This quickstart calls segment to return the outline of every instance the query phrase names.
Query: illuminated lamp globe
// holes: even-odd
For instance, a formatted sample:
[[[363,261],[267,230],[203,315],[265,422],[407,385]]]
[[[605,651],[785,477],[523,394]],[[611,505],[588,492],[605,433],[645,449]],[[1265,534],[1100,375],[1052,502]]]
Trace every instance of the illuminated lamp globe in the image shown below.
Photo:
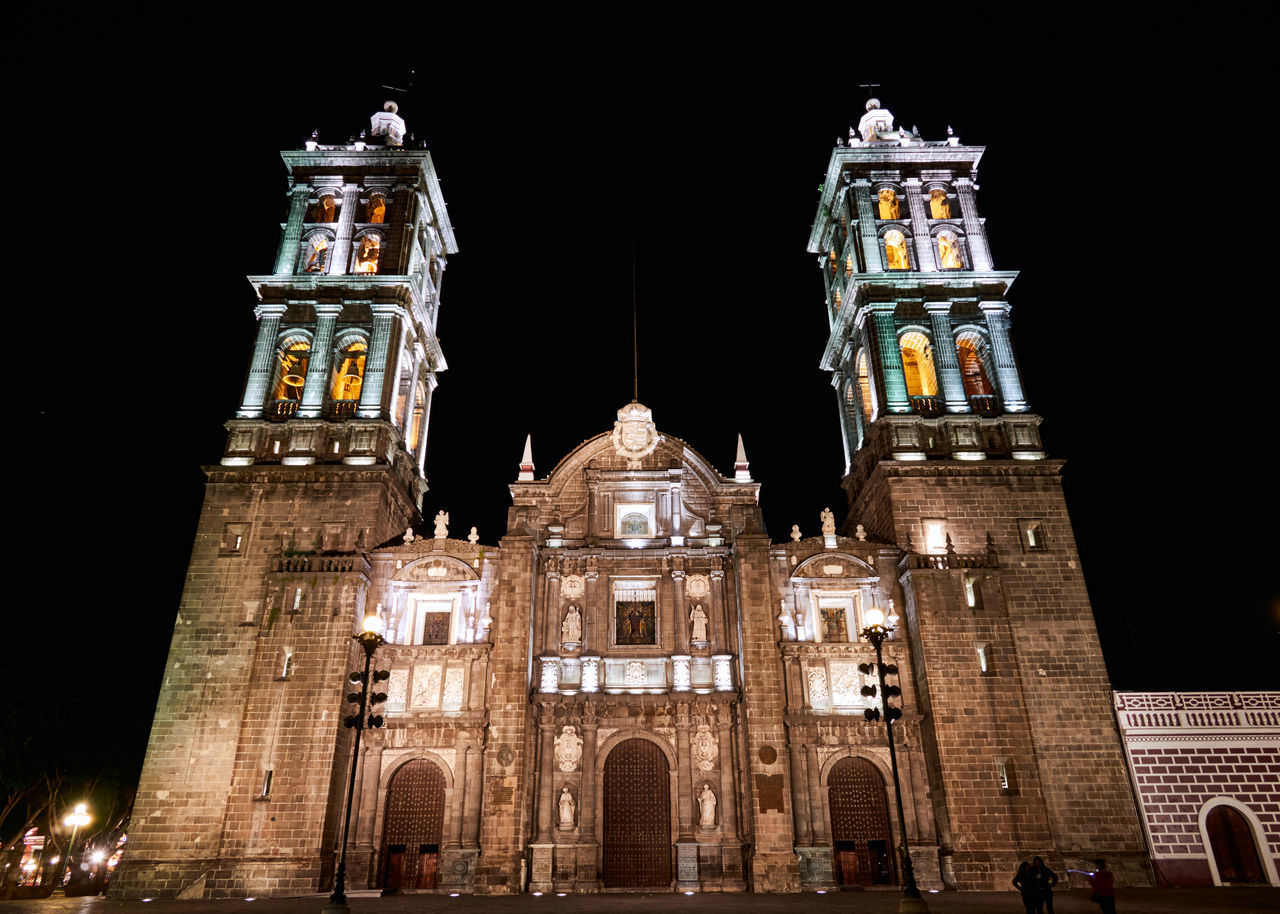
[[[883,611],[876,607],[871,607],[864,612],[864,621],[868,627],[876,627],[883,626],[885,619]]]
[[[375,614],[371,614],[366,616],[363,622],[363,630],[367,633],[378,633],[381,627],[381,619]]]

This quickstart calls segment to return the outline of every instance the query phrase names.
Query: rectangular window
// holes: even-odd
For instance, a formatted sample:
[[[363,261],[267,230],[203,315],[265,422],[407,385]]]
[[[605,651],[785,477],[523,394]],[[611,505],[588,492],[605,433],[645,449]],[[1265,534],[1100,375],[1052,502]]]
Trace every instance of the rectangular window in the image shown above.
[[[653,502],[647,503],[618,503],[615,507],[615,538],[621,539],[634,538],[651,538],[655,536],[655,510]]]
[[[619,645],[657,645],[656,584],[650,581],[615,581],[614,586],[614,644]]]
[[[295,613],[300,612],[300,606],[302,599],[302,589],[300,586],[295,589],[292,605],[291,612]]]
[[[987,650],[988,650],[988,645],[984,643],[976,645],[976,649],[980,671],[984,676],[990,672]]]
[[[258,795],[257,799],[262,800],[266,800],[270,798],[271,794],[273,779],[273,769],[265,769],[260,791]]]
[[[982,581],[981,576],[972,572],[964,572],[963,579],[964,599],[967,607],[976,611],[982,609],[982,593],[981,589]]]
[[[1020,519],[1019,524],[1024,551],[1044,551],[1046,546],[1043,521],[1039,519]]]
[[[246,523],[228,523],[224,525],[224,530],[220,544],[220,554],[226,556],[244,554],[244,549],[247,543],[247,538],[250,525]]]
[[[946,552],[947,544],[947,532],[945,519],[927,519],[922,519],[925,551],[931,554],[940,554]]]
[[[281,670],[281,679],[287,679],[292,675],[294,668],[294,655],[292,649],[286,648],[284,652]]]
[[[440,596],[412,597],[412,607],[414,622],[413,637],[412,644],[447,645],[453,643],[454,598]]]
[[[1013,762],[1005,758],[996,758],[996,765],[999,788],[1002,793],[1016,793],[1017,787],[1014,772]]]

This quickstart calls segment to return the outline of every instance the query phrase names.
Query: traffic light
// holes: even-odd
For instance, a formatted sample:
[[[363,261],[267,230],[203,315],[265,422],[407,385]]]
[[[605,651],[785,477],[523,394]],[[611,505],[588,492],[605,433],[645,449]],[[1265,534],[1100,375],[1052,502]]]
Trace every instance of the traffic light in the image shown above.
[[[367,708],[371,710],[373,705],[384,703],[388,697],[386,692],[370,692],[368,696]],[[388,680],[390,675],[389,670],[375,670],[371,677],[373,683],[379,683]],[[371,714],[368,719],[368,727],[373,728],[383,727],[384,717],[380,714]]]

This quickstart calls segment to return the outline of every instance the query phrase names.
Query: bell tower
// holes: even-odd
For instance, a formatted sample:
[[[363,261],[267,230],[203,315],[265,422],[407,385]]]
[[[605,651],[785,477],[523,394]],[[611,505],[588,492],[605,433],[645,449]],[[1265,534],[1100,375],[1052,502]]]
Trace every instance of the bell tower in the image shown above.
[[[1024,391],[1010,338],[1008,294],[1017,273],[996,268],[977,203],[977,169],[984,151],[950,135],[934,142],[895,125],[893,115],[872,98],[857,128],[832,150],[808,249],[820,257],[830,332],[822,361],[836,390],[846,459],[847,532],[858,527],[901,550],[898,573],[922,727],[943,880],[960,888],[1002,888],[1020,860],[1039,853],[1058,871],[1104,855],[1130,881],[1149,883],[1149,872],[1109,703],[1110,689],[1061,487],[1062,462],[1046,456]]]
[[[242,395],[219,466],[206,467],[206,493],[138,791],[128,854],[111,888],[114,896],[218,897],[316,892],[330,883],[344,794],[342,774],[350,757],[350,733],[341,726],[344,685],[371,575],[367,553],[417,521],[425,486],[424,465],[432,391],[446,364],[435,333],[446,257],[457,249],[430,153],[414,145],[392,101],[349,143],[327,146],[314,137],[301,149],[282,152],[290,189],[288,212],[272,274],[247,277],[257,295],[258,330]]]

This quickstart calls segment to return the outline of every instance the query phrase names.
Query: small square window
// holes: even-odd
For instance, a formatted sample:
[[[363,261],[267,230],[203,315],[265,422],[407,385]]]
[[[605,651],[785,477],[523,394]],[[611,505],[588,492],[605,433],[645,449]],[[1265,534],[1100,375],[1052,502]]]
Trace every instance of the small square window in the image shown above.
[[[292,649],[285,649],[281,666],[281,679],[286,679],[290,678],[294,670],[294,654]]]
[[[650,503],[618,503],[615,508],[615,538],[621,539],[634,538],[651,538],[655,536],[655,518],[654,505]]]
[[[1002,793],[1011,794],[1017,793],[1017,787],[1013,763],[1009,760],[1004,758],[996,758],[996,771],[998,780],[999,788]]]
[[[265,769],[260,791],[256,798],[258,800],[266,800],[270,799],[273,781],[273,769]]]
[[[925,551],[931,554],[940,554],[946,552],[947,546],[947,531],[945,519],[933,518],[924,518],[922,522]]]
[[[975,646],[978,662],[979,670],[982,675],[989,675],[991,671],[989,663],[988,644],[984,643],[980,643]]]
[[[1043,520],[1038,519],[1020,519],[1019,525],[1022,543],[1024,551],[1043,551],[1047,548],[1045,537]]]
[[[224,530],[220,544],[220,555],[228,556],[235,555],[243,555],[247,542],[250,524],[246,523],[228,523],[224,525]]]

